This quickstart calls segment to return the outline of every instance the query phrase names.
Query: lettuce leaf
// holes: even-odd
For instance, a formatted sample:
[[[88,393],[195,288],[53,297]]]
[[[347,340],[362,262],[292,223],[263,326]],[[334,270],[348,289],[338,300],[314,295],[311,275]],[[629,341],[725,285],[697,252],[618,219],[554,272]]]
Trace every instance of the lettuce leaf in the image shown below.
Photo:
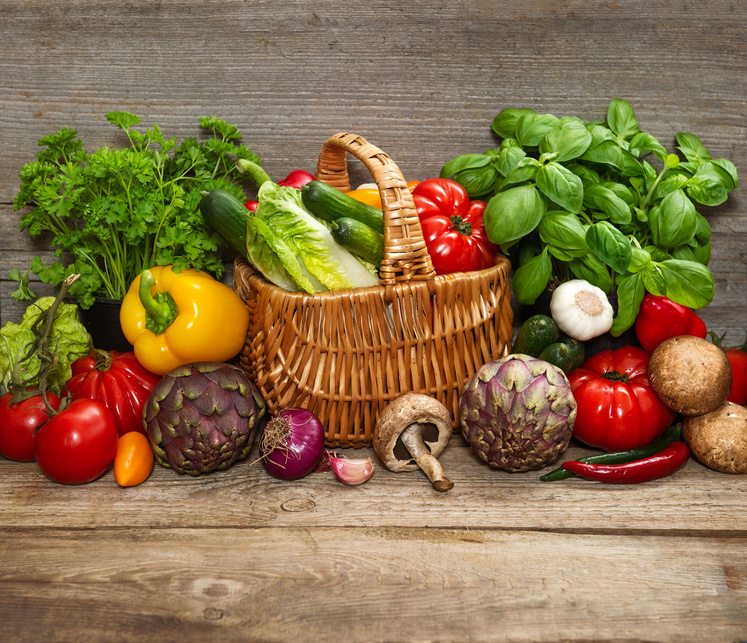
[[[262,243],[274,251],[271,256],[267,248],[247,247],[249,258],[268,280],[280,285],[275,279],[283,280],[289,275],[296,283],[295,291],[300,288],[312,294],[316,291],[373,286],[378,284],[378,276],[343,247],[335,242],[328,228],[305,209],[298,189],[265,182],[258,192],[258,206],[254,217],[259,221],[247,226],[254,229],[253,234],[247,233],[247,244],[258,245],[259,236],[263,237]],[[261,226],[257,222],[264,223],[272,237],[257,231]],[[299,269],[306,279],[297,279]],[[278,270],[278,263],[282,265],[285,272]],[[252,255],[260,262],[255,264]]]
[[[0,330],[0,393],[5,393],[13,386],[22,386],[37,375],[41,366],[41,361],[36,353],[29,354],[35,339],[31,328],[41,313],[49,308],[54,301],[55,297],[43,297],[28,306],[19,325],[9,321]],[[50,372],[48,383],[50,390],[59,394],[63,386],[72,375],[71,363],[91,350],[92,344],[90,336],[78,318],[78,307],[74,304],[60,303],[50,335],[50,348],[57,353],[55,363]]]

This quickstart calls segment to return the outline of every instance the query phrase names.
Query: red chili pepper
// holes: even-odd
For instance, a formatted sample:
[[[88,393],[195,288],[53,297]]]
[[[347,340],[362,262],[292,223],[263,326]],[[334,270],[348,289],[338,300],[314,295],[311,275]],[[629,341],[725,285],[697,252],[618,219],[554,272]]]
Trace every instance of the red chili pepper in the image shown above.
[[[684,466],[690,456],[690,451],[683,441],[675,441],[656,454],[650,457],[622,464],[593,464],[576,461],[565,462],[562,467],[584,478],[608,483],[627,484],[641,483],[665,477],[671,475]]]
[[[691,309],[672,301],[665,297],[646,294],[642,302],[635,324],[635,331],[641,345],[649,354],[662,342],[672,337],[684,335],[690,335],[705,338],[707,333],[706,325]]]
[[[244,204],[247,209],[251,211],[256,212],[258,205],[258,201],[248,200],[244,202]]]

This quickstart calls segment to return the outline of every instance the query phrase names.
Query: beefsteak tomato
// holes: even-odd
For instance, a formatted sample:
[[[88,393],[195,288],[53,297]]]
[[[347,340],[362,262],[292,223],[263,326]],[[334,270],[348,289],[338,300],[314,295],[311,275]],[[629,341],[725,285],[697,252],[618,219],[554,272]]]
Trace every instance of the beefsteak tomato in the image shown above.
[[[136,358],[133,352],[122,353],[115,351],[94,350],[88,355],[77,359],[72,365],[72,376],[66,384],[67,391],[71,394],[73,399],[93,399],[101,401],[114,415],[119,435],[132,431],[146,433],[143,421],[143,408],[154,387],[161,380],[159,376],[145,369]]]
[[[626,450],[646,445],[661,436],[674,420],[676,413],[663,404],[650,385],[648,377],[649,353],[631,345],[614,350],[609,350],[598,353],[585,362],[581,368],[572,371],[567,375],[578,406],[573,436],[587,445],[609,451]]]
[[[35,434],[35,459],[46,476],[56,482],[73,485],[90,482],[100,477],[113,462],[117,452],[118,440],[117,426],[113,414],[102,402],[90,399],[74,400],[42,426]]]
[[[488,239],[483,220],[483,216],[487,203],[479,200],[471,201],[464,187],[450,179],[432,178],[421,182],[411,191],[418,214],[426,246],[436,274],[444,274],[481,270],[494,265],[497,248]]]
[[[0,397],[0,454],[9,459],[22,462],[33,462],[35,458],[34,430],[50,418],[41,392],[25,398],[16,400],[13,392],[9,392]],[[59,409],[61,400],[57,395],[51,392],[47,392],[47,401],[50,407],[55,411]]]

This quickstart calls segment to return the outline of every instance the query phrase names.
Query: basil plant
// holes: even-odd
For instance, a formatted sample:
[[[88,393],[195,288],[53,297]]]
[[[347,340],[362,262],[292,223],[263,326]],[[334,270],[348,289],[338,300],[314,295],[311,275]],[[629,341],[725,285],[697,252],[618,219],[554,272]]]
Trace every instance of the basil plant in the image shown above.
[[[684,158],[668,152],[651,134],[641,131],[631,104],[616,97],[609,105],[605,121],[586,122],[578,118],[540,114],[531,109],[505,108],[494,118],[492,129],[502,140],[499,147],[480,154],[459,155],[445,164],[440,173],[441,178],[451,177],[464,186],[472,198],[488,201],[484,219],[489,238],[510,256],[516,268],[513,280],[514,297],[522,304],[532,304],[551,282],[581,278],[618,297],[618,313],[610,332],[617,337],[633,325],[646,292],[667,297],[694,310],[706,306],[714,297],[714,279],[709,267],[711,226],[695,205],[718,206],[739,183],[735,165],[725,158],[714,159],[695,134],[676,133],[677,148]],[[658,161],[659,169],[644,159],[652,153]]]

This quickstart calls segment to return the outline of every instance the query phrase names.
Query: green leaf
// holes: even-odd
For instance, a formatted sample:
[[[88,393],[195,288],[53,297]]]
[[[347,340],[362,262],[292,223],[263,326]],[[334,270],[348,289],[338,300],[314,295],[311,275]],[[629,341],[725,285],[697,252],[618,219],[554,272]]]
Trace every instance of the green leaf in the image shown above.
[[[587,149],[592,141],[592,136],[583,123],[577,120],[571,120],[551,129],[542,140],[539,145],[539,150],[541,154],[553,153],[557,154],[553,161],[559,163],[580,157]]]
[[[552,274],[552,262],[547,249],[544,249],[539,255],[533,258],[516,270],[513,280],[512,285],[514,293],[518,302],[522,304],[529,305],[534,304],[536,300],[543,292],[546,288]]]
[[[681,151],[689,162],[699,165],[712,159],[709,151],[702,143],[698,137],[692,134],[680,132],[676,134],[676,139],[679,145],[677,149]]]
[[[628,269],[632,255],[631,241],[616,228],[607,221],[601,221],[590,226],[586,233],[586,242],[595,255],[616,272],[623,275]]]
[[[630,152],[640,159],[653,151],[659,160],[663,162],[668,153],[665,147],[655,138],[650,133],[640,132],[633,136],[630,142]]]
[[[531,111],[520,116],[516,123],[516,129],[515,138],[522,147],[537,147],[548,132],[558,125],[560,119],[550,114],[538,114]]]
[[[106,114],[107,121],[123,130],[127,131],[132,127],[140,123],[140,118],[134,114],[122,111],[111,111]]]
[[[446,163],[442,168],[439,174],[440,178],[447,178],[451,177],[458,172],[465,169],[481,168],[487,165],[491,162],[492,157],[484,154],[468,154],[455,157]]]
[[[690,308],[697,309],[707,306],[712,300],[714,296],[714,281],[713,276],[709,269],[699,262],[685,261],[674,259],[670,259],[656,264],[665,285],[665,296],[674,301]]]
[[[713,206],[719,205],[727,200],[728,196],[728,189],[727,185],[732,185],[732,177],[712,162],[708,161],[701,165],[687,183],[687,194],[696,201],[704,205]]]
[[[536,188],[531,185],[522,185],[507,190],[498,194],[490,199],[484,214],[484,221],[489,240],[498,245],[507,244],[518,240],[526,236],[537,227],[545,212],[546,208],[544,201]]]
[[[538,187],[547,198],[569,211],[575,214],[580,212],[583,201],[584,189],[581,179],[559,163],[553,161],[542,166],[538,169],[535,178]]]
[[[625,140],[629,140],[639,132],[639,124],[635,116],[633,108],[627,101],[617,98],[613,98],[608,108],[607,115],[607,123],[610,129],[619,137]]]
[[[617,285],[618,308],[618,312],[613,322],[610,332],[612,336],[619,337],[634,324],[646,291],[641,274],[632,274],[620,280]]]
[[[601,211],[615,224],[626,224],[631,222],[632,218],[632,214],[630,206],[613,191],[601,185],[592,185],[585,188],[583,198],[583,203],[587,208]]]
[[[601,289],[606,293],[610,293],[613,288],[613,283],[612,278],[607,267],[596,255],[590,253],[581,257],[575,259],[569,263],[570,270],[577,278],[585,280]]]
[[[515,138],[516,126],[519,119],[527,114],[537,114],[534,110],[529,109],[511,108],[505,108],[495,117],[492,124],[492,128],[494,132],[503,138]]]
[[[497,171],[504,177],[508,175],[510,171],[518,165],[527,154],[518,144],[514,139],[506,139],[501,143],[500,152],[496,164]]]
[[[545,244],[561,248],[572,257],[579,257],[589,253],[589,248],[586,242],[586,231],[576,215],[563,211],[550,211],[543,216],[538,228],[540,237]]]
[[[721,170],[723,183],[728,191],[732,191],[738,187],[738,176],[736,167],[732,162],[727,159],[722,158],[712,159],[711,163],[715,166],[717,170]]]
[[[651,263],[651,255],[644,249],[633,245],[631,252],[631,259],[627,270],[632,273],[637,273],[642,271],[648,267]]]
[[[649,212],[649,224],[654,244],[663,248],[670,248],[688,243],[695,234],[697,223],[697,211],[687,195],[681,190],[677,190],[664,198],[658,208],[652,208]]]

